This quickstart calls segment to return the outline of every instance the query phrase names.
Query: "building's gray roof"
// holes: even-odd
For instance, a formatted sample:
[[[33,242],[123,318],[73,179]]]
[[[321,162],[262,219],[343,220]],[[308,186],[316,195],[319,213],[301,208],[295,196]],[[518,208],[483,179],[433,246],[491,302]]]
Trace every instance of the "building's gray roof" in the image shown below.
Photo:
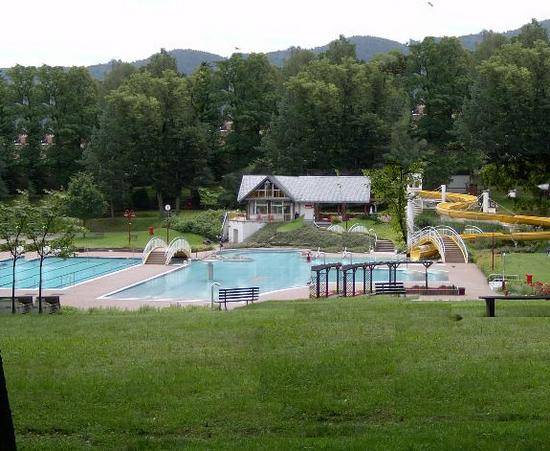
[[[242,180],[238,195],[238,202],[242,201],[267,178],[268,178],[286,193],[294,202],[331,203],[370,203],[370,178],[362,176],[278,176],[252,175],[244,175]]]

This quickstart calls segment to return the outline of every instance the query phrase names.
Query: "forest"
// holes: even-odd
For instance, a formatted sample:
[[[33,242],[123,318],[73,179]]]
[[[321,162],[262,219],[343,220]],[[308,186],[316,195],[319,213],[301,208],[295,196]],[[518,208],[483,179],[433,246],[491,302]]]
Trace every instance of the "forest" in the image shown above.
[[[142,68],[116,61],[103,81],[97,81],[84,67],[12,67],[0,81],[0,198],[8,199],[22,189],[34,196],[41,196],[45,191],[67,188],[72,179],[90,175],[110,206],[110,214],[129,208],[161,208],[169,200],[177,209],[205,205],[234,206],[241,174],[361,174],[363,170],[381,167],[389,159],[397,159],[406,167],[421,160],[425,167],[425,187],[433,187],[446,182],[453,173],[468,173],[478,175],[485,185],[506,189],[521,187],[531,192],[539,205],[547,202],[535,185],[548,182],[550,166],[550,49],[547,30],[534,20],[512,38],[487,31],[474,51],[467,50],[456,37],[428,38],[410,47],[406,55],[396,50],[367,62],[357,59],[355,46],[343,36],[330,43],[325,52],[317,54],[296,47],[281,68],[274,66],[264,54],[234,54],[227,60],[200,66],[192,75],[178,74],[176,62],[163,48]]]

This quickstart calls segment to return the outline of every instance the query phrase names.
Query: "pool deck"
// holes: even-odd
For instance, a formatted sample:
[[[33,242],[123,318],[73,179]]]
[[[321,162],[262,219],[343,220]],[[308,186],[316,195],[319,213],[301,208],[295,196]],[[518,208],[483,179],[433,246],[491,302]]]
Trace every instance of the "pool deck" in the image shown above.
[[[129,310],[136,310],[143,306],[166,307],[173,305],[209,305],[209,301],[166,301],[101,299],[104,295],[174,270],[176,266],[150,265],[137,265],[129,268],[63,289],[43,289],[44,295],[60,295],[62,306],[71,306],[84,309],[93,308],[115,308]],[[457,263],[447,264],[437,263],[430,269],[448,271],[449,281],[430,281],[429,286],[454,285],[458,287],[465,287],[465,296],[420,296],[415,299],[419,301],[442,300],[457,301],[471,299],[476,299],[480,296],[493,294],[485,277],[474,263],[462,264]],[[260,295],[260,301],[304,299],[309,297],[309,288],[307,287],[292,288]],[[90,252],[79,256],[121,257],[126,258],[133,255],[128,252]],[[37,289],[16,289],[16,295],[37,295]],[[11,296],[11,289],[1,288],[0,296]],[[406,281],[405,286],[422,285],[424,282],[414,281]],[[394,254],[380,254],[375,255],[381,259]],[[239,307],[240,303],[229,304],[228,309]],[[354,253],[354,261],[360,261],[362,256]],[[198,258],[203,258],[213,252],[198,254]],[[0,259],[10,257],[5,253],[0,253]],[[32,258],[31,254],[26,258]]]

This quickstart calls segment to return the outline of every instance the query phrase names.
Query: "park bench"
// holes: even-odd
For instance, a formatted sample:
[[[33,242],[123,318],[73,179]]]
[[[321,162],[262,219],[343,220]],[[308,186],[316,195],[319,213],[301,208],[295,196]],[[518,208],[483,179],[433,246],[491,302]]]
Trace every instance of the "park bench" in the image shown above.
[[[496,295],[492,295],[488,296],[482,296],[478,298],[485,300],[486,306],[486,317],[495,317],[495,302],[497,299],[502,300],[550,300],[550,295],[514,296]]]
[[[400,294],[406,295],[406,290],[405,290],[403,282],[375,282],[375,294],[378,295],[390,294],[393,295],[402,295]]]
[[[237,288],[220,288],[219,291],[218,299],[216,303],[220,304],[220,309],[222,302],[224,305],[227,311],[227,302],[241,302],[245,301],[247,305],[259,299],[259,287],[239,287]]]
[[[33,305],[33,301],[32,296],[15,296],[15,307],[17,313],[28,313],[32,311]],[[5,313],[11,313],[12,309],[12,297],[2,297],[0,300],[0,312]]]

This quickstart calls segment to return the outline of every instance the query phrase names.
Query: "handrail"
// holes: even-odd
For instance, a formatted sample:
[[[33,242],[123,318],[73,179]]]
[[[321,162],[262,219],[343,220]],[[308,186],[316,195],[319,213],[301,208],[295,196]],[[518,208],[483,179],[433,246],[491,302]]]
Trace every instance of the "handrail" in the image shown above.
[[[376,246],[377,240],[378,240],[376,232],[372,228],[368,229],[364,226],[358,223],[356,223],[352,225],[352,226],[348,231],[348,233],[362,233],[366,234],[370,238],[374,240],[374,243],[372,247],[375,248]]]
[[[466,263],[469,261],[469,257],[467,247],[462,238],[453,228],[446,226],[439,226],[435,228],[441,235],[450,237],[458,246],[462,253]]]
[[[485,233],[479,227],[471,225],[469,225],[464,229],[463,234],[474,234]]]
[[[419,242],[423,240],[428,240],[433,242],[437,248],[442,259],[445,263],[445,245],[443,241],[439,232],[434,227],[428,226],[414,233],[411,238],[409,248],[413,248],[414,244]]]
[[[336,233],[344,233],[345,231],[345,229],[341,226],[337,224],[336,224],[329,226],[326,231],[330,231]]]
[[[347,248],[346,246],[342,252],[342,262],[348,255],[350,258],[350,264],[354,263],[353,262],[353,256],[352,252],[347,250]]]
[[[158,237],[155,236],[148,242],[142,253],[142,264],[145,264],[146,261],[152,251],[157,248],[166,248],[167,246],[166,242],[162,239]]]
[[[230,212],[225,212],[224,217],[222,223],[220,235],[220,236],[223,242],[224,241],[226,237],[225,231],[226,225],[230,217]]]
[[[190,258],[191,254],[191,247],[187,240],[181,237],[175,237],[170,243],[167,247],[165,253],[165,264],[168,265],[175,254],[180,251],[184,251]]]

